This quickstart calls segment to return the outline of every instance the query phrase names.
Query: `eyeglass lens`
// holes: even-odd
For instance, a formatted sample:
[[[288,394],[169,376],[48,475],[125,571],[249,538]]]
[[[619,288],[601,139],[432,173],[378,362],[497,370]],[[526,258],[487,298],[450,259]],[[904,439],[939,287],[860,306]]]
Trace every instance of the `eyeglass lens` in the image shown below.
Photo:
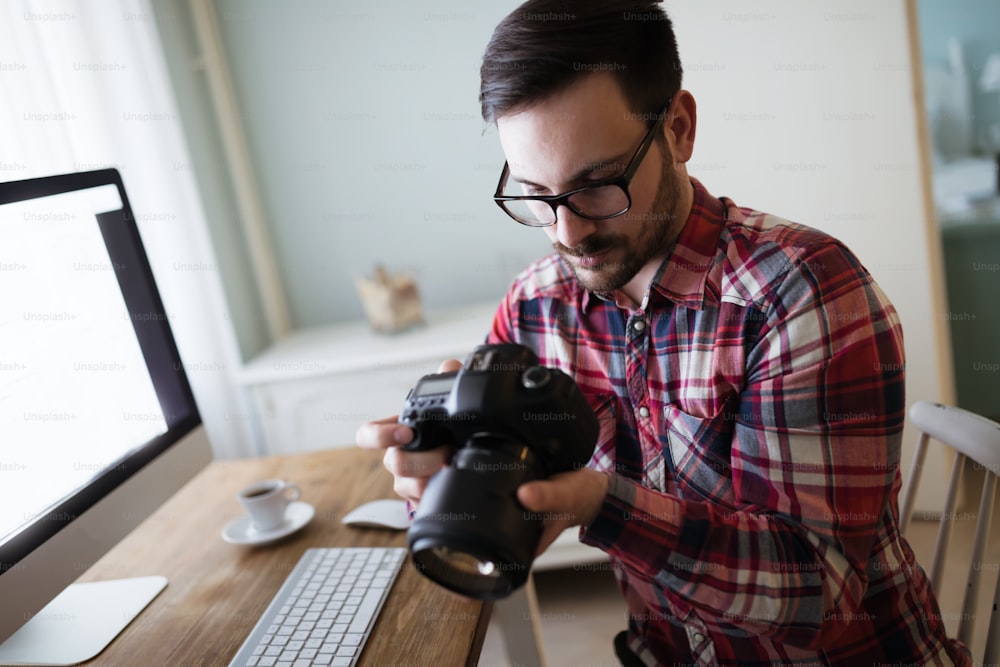
[[[619,185],[607,185],[591,188],[585,188],[569,197],[565,202],[573,212],[586,218],[600,218],[611,217],[624,211],[629,205],[628,196]],[[550,202],[536,200],[512,200],[503,202],[503,206],[511,216],[524,223],[535,226],[553,224],[556,220],[556,214]],[[528,193],[516,188],[505,188],[522,191],[506,193],[519,195]]]

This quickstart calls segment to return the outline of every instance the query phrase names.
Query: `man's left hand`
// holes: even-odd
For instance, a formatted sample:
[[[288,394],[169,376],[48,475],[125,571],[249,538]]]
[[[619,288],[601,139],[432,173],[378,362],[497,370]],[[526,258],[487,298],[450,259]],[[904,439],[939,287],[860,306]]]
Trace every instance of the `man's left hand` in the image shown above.
[[[597,517],[607,492],[609,481],[608,474],[589,469],[556,474],[547,479],[522,484],[517,491],[517,498],[528,512],[543,516],[543,530],[536,555],[541,554],[567,528],[577,525],[588,525]]]

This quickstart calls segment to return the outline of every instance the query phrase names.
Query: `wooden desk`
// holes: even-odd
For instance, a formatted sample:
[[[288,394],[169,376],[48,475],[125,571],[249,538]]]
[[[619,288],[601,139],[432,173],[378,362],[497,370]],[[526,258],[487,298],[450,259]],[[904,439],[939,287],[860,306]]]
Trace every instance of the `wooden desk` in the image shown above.
[[[166,576],[170,583],[106,650],[87,665],[139,665],[206,666],[227,665],[306,548],[329,546],[405,546],[405,533],[347,527],[340,523],[341,517],[363,501],[393,497],[391,477],[382,467],[380,453],[352,448],[256,459],[215,461],[80,578],[89,581],[159,574]],[[478,660],[492,605],[459,597],[432,583],[417,572],[407,558],[361,656],[361,665],[475,665]],[[249,547],[225,543],[219,534],[228,521],[244,514],[235,494],[250,482],[267,478],[285,478],[299,483],[303,500],[315,506],[316,515],[303,530],[269,546]]]

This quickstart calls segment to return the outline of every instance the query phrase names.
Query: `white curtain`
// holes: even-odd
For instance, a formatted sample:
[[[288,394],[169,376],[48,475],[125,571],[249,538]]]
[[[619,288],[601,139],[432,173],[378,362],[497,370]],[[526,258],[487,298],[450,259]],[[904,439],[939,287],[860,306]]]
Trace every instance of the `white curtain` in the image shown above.
[[[58,173],[115,167],[121,172],[163,300],[207,430],[218,458],[256,454],[248,403],[233,379],[241,362],[206,227],[149,0],[53,1],[4,0],[0,5],[0,182]]]

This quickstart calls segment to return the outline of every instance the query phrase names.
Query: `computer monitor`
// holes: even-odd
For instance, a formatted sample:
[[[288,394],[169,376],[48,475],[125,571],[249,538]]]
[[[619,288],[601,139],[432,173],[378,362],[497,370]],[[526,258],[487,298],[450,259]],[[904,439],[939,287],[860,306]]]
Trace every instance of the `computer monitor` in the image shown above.
[[[0,664],[74,664],[100,651],[166,584],[158,577],[69,585],[211,460],[211,452],[187,377],[118,170],[109,169],[0,183],[0,641]],[[103,615],[111,622],[106,628],[98,618]]]

